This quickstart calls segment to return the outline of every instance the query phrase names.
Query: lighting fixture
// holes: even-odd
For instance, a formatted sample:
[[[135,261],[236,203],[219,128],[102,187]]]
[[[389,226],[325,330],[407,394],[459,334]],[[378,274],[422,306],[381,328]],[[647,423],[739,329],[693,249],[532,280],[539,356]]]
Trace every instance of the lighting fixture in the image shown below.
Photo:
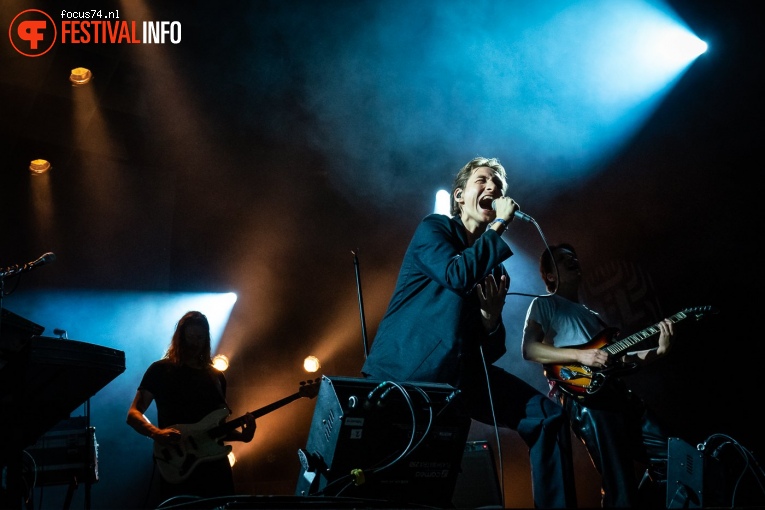
[[[224,371],[229,367],[229,361],[226,355],[221,354],[215,355],[212,361],[213,367],[220,371]]]
[[[92,74],[90,70],[82,67],[77,67],[79,68],[72,69],[69,79],[75,86],[78,86],[86,84],[90,82],[92,78]]]
[[[307,356],[304,360],[304,366],[303,364],[304,369],[308,372],[313,373],[319,370],[320,366],[321,366],[318,358],[314,356]]]
[[[32,160],[29,166],[29,170],[34,174],[42,174],[48,171],[51,167],[50,163],[46,160],[42,159],[36,159]]]

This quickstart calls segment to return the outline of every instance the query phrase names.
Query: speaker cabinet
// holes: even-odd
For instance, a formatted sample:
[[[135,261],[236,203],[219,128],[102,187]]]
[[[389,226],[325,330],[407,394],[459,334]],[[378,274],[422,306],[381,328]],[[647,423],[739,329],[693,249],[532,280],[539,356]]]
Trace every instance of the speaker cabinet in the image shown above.
[[[668,451],[667,502],[667,508],[700,508],[704,507],[703,498],[704,454],[678,438],[669,438]]]
[[[345,497],[387,501],[392,503],[450,507],[471,421],[456,403],[454,388],[444,384],[380,381],[361,378],[323,376],[319,391],[306,447],[298,452],[301,468],[295,494],[301,496]]]
[[[714,506],[724,507],[729,505],[730,498],[727,493],[727,485],[725,471],[726,465],[716,451],[709,453],[692,446],[678,438],[669,438],[668,447],[667,494],[666,508],[708,508]]]
[[[504,508],[501,488],[498,477],[493,451],[487,441],[470,441],[466,443],[461,465],[461,470],[458,476],[453,497],[453,507],[459,509],[494,508]]]

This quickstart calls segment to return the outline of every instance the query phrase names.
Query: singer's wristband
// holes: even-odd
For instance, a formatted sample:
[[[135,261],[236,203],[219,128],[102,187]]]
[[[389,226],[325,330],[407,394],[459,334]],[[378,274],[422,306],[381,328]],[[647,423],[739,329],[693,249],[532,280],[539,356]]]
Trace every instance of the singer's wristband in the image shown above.
[[[496,218],[494,221],[490,222],[487,228],[491,229],[492,225],[496,223],[498,223],[502,225],[502,231],[497,230],[497,233],[502,234],[507,227],[507,223],[504,219],[500,218]]]

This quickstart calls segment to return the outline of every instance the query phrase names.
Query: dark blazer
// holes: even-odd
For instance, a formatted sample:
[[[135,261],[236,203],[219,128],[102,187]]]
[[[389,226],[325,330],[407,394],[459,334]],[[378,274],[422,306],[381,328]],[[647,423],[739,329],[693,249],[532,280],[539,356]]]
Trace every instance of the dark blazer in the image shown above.
[[[387,310],[380,323],[368,356],[362,368],[362,373],[378,380],[436,382],[458,385],[463,370],[481,370],[479,345],[482,344],[487,363],[493,363],[506,352],[504,326],[502,322],[491,334],[487,334],[481,322],[480,304],[473,288],[493,272],[498,282],[501,275],[508,275],[502,263],[512,255],[512,251],[496,231],[489,229],[469,247],[465,228],[460,218],[436,214],[431,214],[424,218],[417,228],[404,256],[396,286]]]

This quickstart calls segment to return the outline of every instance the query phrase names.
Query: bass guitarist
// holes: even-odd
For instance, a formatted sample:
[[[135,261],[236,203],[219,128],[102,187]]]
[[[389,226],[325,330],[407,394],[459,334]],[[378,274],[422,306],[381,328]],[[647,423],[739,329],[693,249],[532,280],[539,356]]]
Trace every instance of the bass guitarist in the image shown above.
[[[648,348],[637,346],[634,351],[614,359],[606,349],[598,348],[597,335],[608,330],[598,314],[579,302],[579,291],[582,280],[582,272],[574,247],[567,243],[549,246],[540,256],[540,274],[550,295],[534,298],[528,308],[523,332],[522,351],[524,359],[543,364],[551,389],[550,396],[559,400],[568,413],[574,434],[583,442],[595,467],[601,476],[602,508],[662,507],[666,488],[668,434],[638,396],[630,391],[618,375],[609,376],[609,370],[618,373],[618,368],[639,366],[666,353],[674,333],[672,320],[664,319],[651,330],[659,334],[658,347]],[[641,481],[637,480],[634,461],[648,467]]]
[[[226,380],[223,373],[212,367],[210,329],[206,316],[197,311],[189,311],[178,322],[170,344],[163,358],[151,364],[146,370],[127,415],[127,423],[140,434],[155,440],[155,458],[157,463],[165,462],[167,466],[174,457],[183,459],[177,479],[160,476],[160,495],[163,502],[175,496],[192,496],[204,498],[235,495],[232,471],[225,450],[221,449],[222,453],[205,457],[206,451],[188,453],[189,445],[185,444],[180,424],[203,424],[212,417],[222,422],[230,413],[226,403]],[[254,415],[244,414],[240,427],[227,430],[223,436],[211,440],[249,442],[253,438],[256,427]],[[152,402],[156,403],[158,425],[152,424],[144,414]]]

